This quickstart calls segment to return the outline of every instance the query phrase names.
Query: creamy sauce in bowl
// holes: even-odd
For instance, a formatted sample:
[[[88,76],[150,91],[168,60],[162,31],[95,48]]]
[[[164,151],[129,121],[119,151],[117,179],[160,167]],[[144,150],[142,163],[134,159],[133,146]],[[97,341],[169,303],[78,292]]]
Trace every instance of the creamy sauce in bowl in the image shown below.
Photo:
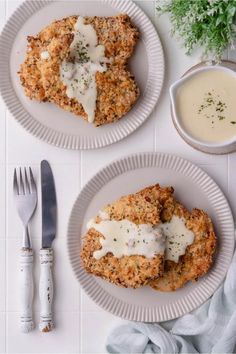
[[[216,143],[222,143],[236,136],[236,76],[229,71],[216,68],[201,71],[187,78],[177,88],[175,100],[175,109],[180,123],[184,130],[194,138],[203,142]]]
[[[104,218],[97,224],[93,219],[88,222],[87,229],[93,228],[104,236],[100,238],[101,249],[94,252],[93,257],[97,260],[104,256],[108,253],[112,253],[115,257],[120,258],[123,256],[140,255],[151,258],[158,254],[163,255],[165,252],[165,259],[178,262],[180,256],[185,254],[186,249],[188,245],[191,245],[194,240],[194,236],[193,232],[187,229],[185,225],[185,219],[173,216],[170,222],[162,223],[158,225],[144,224],[136,225],[136,224],[125,219],[120,221],[108,220],[106,215],[98,214]]]
[[[85,112],[88,116],[88,122],[92,123],[94,121],[95,117],[97,94],[96,75],[97,72],[104,72],[108,69],[106,63],[111,61],[105,57],[105,49],[104,45],[98,45],[98,41],[96,32],[92,25],[84,23],[84,17],[79,16],[74,28],[74,38],[70,46],[70,51],[69,58],[63,61],[60,67],[60,77],[66,88],[66,93],[69,98],[74,98],[81,103]]]

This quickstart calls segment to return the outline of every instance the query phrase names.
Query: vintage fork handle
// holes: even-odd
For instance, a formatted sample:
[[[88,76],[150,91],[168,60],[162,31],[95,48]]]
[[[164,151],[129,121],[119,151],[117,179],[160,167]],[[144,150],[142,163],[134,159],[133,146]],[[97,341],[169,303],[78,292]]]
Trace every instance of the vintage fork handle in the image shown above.
[[[40,274],[39,293],[41,305],[40,317],[40,321],[39,328],[41,332],[51,332],[54,327],[53,316],[52,312],[53,292],[53,279],[52,275],[53,257],[53,250],[50,248],[46,249],[40,249]]]
[[[34,292],[33,283],[33,250],[30,248],[21,248],[20,255],[20,300],[21,304],[20,317],[20,328],[22,332],[27,333],[34,328],[34,324],[32,316],[32,305]]]

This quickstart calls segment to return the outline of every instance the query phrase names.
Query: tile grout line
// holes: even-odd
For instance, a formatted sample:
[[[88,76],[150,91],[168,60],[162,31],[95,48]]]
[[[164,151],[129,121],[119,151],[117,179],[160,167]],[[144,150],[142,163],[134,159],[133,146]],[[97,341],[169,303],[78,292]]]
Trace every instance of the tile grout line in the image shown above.
[[[154,152],[158,151],[157,150],[157,131],[156,114],[157,108],[159,101],[159,100],[162,94],[162,91],[158,100],[158,101],[157,101],[153,111],[154,117]],[[153,1],[153,7],[154,19],[154,23],[155,21],[155,1]],[[163,84],[164,86],[164,83]]]
[[[229,161],[229,153],[227,156],[227,192],[229,195],[229,178],[230,180],[229,175],[230,171],[228,170],[230,170],[229,166],[230,168],[229,164],[230,166]],[[227,53],[226,55],[228,61],[229,59],[229,48],[227,48]]]
[[[57,310],[57,313],[62,314],[66,313],[69,314],[78,313],[79,315],[80,311],[81,310],[69,309],[71,310],[65,309],[67,310]],[[92,313],[97,312],[102,312],[102,310],[86,310],[82,312],[90,312]],[[11,313],[18,314],[21,313],[17,310],[9,310],[8,312]],[[35,312],[36,314],[40,314],[40,310],[36,310]],[[5,313],[5,311],[3,310],[1,311],[0,312],[1,313]],[[1,352],[0,354],[2,354]]]
[[[156,137],[157,133],[156,119],[154,119],[154,152],[158,151],[157,150],[157,135]],[[153,112],[156,117],[155,113],[155,111]]]
[[[229,179],[230,171],[230,167],[229,154],[227,157],[227,192],[229,196],[229,185],[230,177]]]
[[[4,165],[5,171],[5,220],[4,230],[5,234],[5,276],[4,280],[5,290],[5,302],[4,300],[5,308],[5,337],[5,341],[4,345],[5,353],[7,353],[7,303],[7,295],[6,297],[7,291],[7,167],[6,169],[7,161],[7,110],[5,105],[4,117],[5,121],[5,167]],[[5,25],[7,17],[7,0],[4,0],[5,4],[5,15],[4,13],[5,18],[4,25]]]
[[[80,308],[80,312],[79,317],[80,315],[79,326],[80,324],[79,333],[79,347],[80,353],[84,353],[82,351],[83,346],[82,329],[83,320],[82,309],[82,298],[81,287],[79,287],[79,291],[80,299],[79,297]],[[80,169],[79,173],[80,177],[80,188],[79,192],[81,192],[82,186],[83,176],[82,172],[83,158],[83,152],[81,149],[80,154],[80,164],[79,162]]]

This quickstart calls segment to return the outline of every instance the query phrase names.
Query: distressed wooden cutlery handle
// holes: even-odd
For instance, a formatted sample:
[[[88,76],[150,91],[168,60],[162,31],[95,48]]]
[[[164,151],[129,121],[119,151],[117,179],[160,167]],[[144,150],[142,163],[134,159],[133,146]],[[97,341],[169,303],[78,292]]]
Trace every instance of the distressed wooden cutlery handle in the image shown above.
[[[26,248],[22,248],[20,254],[20,300],[21,304],[20,319],[20,327],[22,332],[27,333],[33,329],[34,325],[32,315],[32,306],[34,290],[33,287],[33,253],[32,249]]]
[[[52,315],[53,288],[52,266],[53,266],[53,249],[40,249],[40,274],[39,293],[41,305],[40,320],[39,329],[43,332],[50,332],[54,327]]]

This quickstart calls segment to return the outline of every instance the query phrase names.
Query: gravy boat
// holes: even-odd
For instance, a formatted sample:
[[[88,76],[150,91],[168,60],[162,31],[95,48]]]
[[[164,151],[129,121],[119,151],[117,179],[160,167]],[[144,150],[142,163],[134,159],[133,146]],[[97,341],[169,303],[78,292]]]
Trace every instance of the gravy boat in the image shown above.
[[[186,130],[181,121],[181,118],[178,113],[177,108],[177,94],[178,88],[191,78],[200,73],[211,70],[221,70],[225,72],[230,73],[236,80],[236,72],[224,66],[218,65],[205,66],[200,68],[195,69],[181,78],[181,79],[177,81],[171,85],[169,90],[171,103],[171,107],[172,119],[175,127],[182,138],[190,145],[196,149],[207,153],[216,154],[224,154],[236,151],[236,134],[234,137],[219,143],[207,142],[195,138]],[[235,113],[235,119],[236,117],[236,111]]]

